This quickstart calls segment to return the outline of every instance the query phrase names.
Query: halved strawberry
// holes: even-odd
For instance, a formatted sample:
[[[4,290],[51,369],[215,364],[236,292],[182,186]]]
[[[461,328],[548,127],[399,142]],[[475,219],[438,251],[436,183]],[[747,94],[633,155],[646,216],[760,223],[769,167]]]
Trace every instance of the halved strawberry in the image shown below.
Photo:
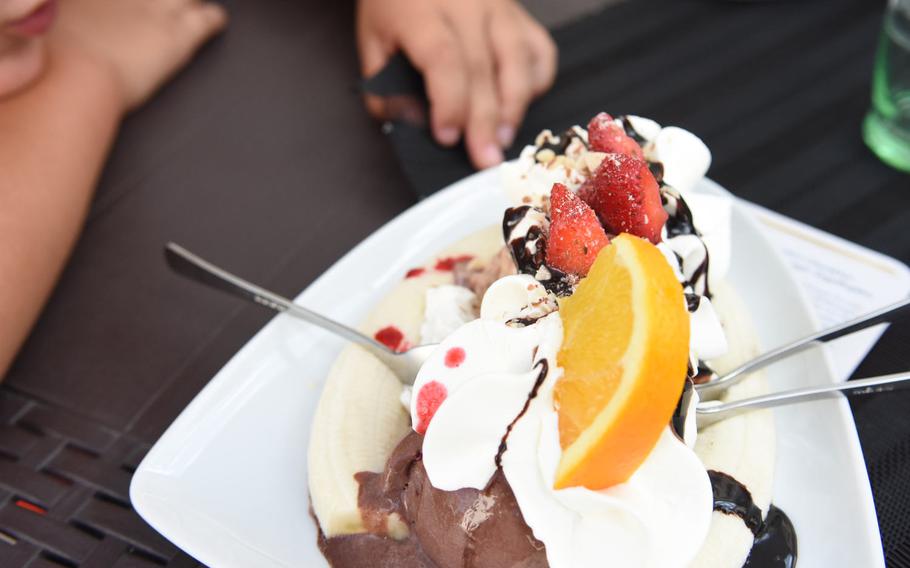
[[[588,125],[588,133],[589,145],[592,150],[608,153],[617,153],[626,154],[641,159],[643,158],[642,150],[638,143],[626,134],[623,128],[615,123],[609,114],[602,112],[592,118]]]
[[[646,238],[655,244],[661,241],[661,230],[668,217],[662,206],[658,184],[645,161],[620,153],[607,154],[595,173],[579,188],[578,196],[592,208],[608,232],[618,234],[624,232]]]
[[[555,183],[552,189],[550,198],[551,212],[550,230],[546,251],[547,264],[566,272],[581,276],[585,276],[602,248],[609,244],[609,240],[594,211],[583,201],[563,184]]]

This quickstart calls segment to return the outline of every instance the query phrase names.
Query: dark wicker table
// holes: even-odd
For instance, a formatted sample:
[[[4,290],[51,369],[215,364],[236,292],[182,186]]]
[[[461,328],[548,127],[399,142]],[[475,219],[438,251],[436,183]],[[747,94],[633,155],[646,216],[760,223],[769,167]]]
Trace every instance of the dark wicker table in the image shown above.
[[[161,258],[161,244],[174,239],[285,294],[299,291],[357,242],[415,201],[414,188],[423,195],[468,172],[462,154],[435,150],[422,132],[398,126],[387,140],[365,115],[359,103],[349,4],[273,0],[232,4],[232,28],[150,106],[127,121],[93,205],[86,229],[47,309],[0,390],[0,567],[194,566],[196,562],[162,538],[132,511],[128,498],[129,477],[149,447],[206,382],[270,316],[265,312],[184,282],[168,272]],[[716,154],[712,176],[738,195],[909,262],[910,178],[881,166],[860,143],[858,126],[867,105],[871,64],[883,2],[852,0],[750,4],[672,0],[636,0],[563,28],[557,34],[563,58],[558,88],[537,104],[519,140],[545,126],[564,127],[601,109],[642,114],[699,132]],[[870,473],[889,567],[910,566],[910,396],[856,399],[852,404]],[[910,321],[895,323],[858,372],[858,376],[907,369]]]

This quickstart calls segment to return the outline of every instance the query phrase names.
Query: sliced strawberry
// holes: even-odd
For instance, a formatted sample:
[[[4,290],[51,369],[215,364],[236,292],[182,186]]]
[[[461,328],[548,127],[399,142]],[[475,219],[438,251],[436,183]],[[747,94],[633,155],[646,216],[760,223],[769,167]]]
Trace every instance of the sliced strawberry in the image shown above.
[[[612,234],[618,234],[624,232],[646,238],[655,244],[661,241],[661,230],[668,217],[662,206],[658,184],[645,161],[624,154],[614,153],[606,156],[596,171],[579,189],[578,196],[594,209],[604,227]]]
[[[563,184],[555,183],[552,188],[550,200],[551,208],[551,216],[550,231],[546,249],[546,256],[548,264],[563,271],[581,276],[585,276],[602,248],[609,244],[609,240],[594,211],[583,201]]]
[[[592,150],[608,153],[620,153],[642,159],[643,155],[642,150],[636,141],[626,134],[623,128],[615,123],[610,115],[602,112],[592,118],[588,125],[588,133],[589,145]]]

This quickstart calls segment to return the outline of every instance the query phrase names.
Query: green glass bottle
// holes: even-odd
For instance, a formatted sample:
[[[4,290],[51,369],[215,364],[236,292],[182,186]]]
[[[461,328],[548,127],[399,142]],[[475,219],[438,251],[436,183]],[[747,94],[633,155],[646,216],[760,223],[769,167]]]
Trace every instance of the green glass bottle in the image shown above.
[[[865,142],[878,157],[888,164],[898,169],[910,172],[910,0],[891,0],[886,13],[875,63],[872,90],[872,106],[864,121],[863,134]]]

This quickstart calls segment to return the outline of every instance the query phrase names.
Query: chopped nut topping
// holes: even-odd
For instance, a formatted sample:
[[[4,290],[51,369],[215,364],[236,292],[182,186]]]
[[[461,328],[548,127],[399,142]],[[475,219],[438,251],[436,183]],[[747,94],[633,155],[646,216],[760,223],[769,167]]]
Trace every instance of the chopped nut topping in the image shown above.
[[[589,172],[594,173],[602,162],[606,155],[605,153],[592,151],[585,154],[583,158],[584,163]]]
[[[544,164],[548,164],[555,160],[556,156],[555,152],[550,149],[544,149],[536,153],[535,157],[537,161]]]
[[[539,133],[535,140],[535,146],[539,147],[547,143],[558,143],[559,139],[553,135],[552,130],[546,129]]]

